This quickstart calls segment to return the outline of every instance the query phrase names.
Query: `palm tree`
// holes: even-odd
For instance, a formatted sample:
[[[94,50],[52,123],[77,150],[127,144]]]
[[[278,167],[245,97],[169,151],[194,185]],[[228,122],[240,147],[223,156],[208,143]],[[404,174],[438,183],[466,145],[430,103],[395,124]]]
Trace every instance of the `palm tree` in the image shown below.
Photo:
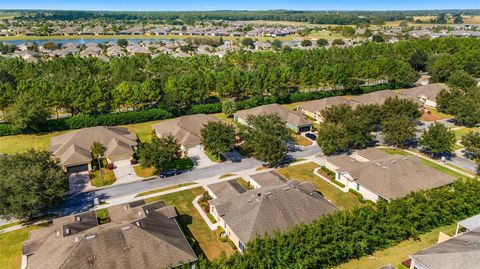
[[[103,177],[100,159],[101,159],[104,154],[104,147],[101,143],[97,142],[94,142],[91,146],[90,151],[91,149],[91,153],[94,159],[97,159],[98,163],[99,172],[101,180],[101,184],[103,185]]]

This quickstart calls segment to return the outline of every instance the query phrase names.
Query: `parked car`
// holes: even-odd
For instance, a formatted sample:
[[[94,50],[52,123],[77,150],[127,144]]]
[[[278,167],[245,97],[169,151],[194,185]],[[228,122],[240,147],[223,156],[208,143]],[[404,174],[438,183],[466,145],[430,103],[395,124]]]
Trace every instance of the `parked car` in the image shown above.
[[[159,175],[161,177],[159,178],[164,178],[174,176],[180,174],[180,173],[181,172],[176,169],[169,169],[161,171]]]
[[[306,133],[305,136],[311,140],[315,141],[317,138],[317,136],[315,134],[311,133]]]

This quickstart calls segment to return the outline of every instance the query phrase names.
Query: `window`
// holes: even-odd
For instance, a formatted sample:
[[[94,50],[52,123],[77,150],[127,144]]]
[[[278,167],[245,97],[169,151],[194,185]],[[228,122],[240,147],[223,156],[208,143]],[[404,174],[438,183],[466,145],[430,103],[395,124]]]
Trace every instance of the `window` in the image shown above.
[[[239,242],[239,246],[241,253],[244,253],[246,248],[244,244],[240,241]]]
[[[360,191],[360,187],[359,183],[356,183],[356,190],[359,191]]]

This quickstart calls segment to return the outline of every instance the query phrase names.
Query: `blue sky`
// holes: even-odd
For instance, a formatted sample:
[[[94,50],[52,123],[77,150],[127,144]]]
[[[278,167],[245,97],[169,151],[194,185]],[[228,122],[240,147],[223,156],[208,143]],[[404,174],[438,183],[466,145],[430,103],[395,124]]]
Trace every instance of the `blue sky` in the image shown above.
[[[139,0],[135,1],[119,0],[0,0],[0,9],[56,9],[79,10],[123,10],[136,11],[145,10],[150,11],[173,10],[255,10],[281,9],[304,10],[407,10],[430,9],[480,9],[480,0],[398,0],[394,1],[390,0],[331,0],[327,1],[321,0],[167,0]]]

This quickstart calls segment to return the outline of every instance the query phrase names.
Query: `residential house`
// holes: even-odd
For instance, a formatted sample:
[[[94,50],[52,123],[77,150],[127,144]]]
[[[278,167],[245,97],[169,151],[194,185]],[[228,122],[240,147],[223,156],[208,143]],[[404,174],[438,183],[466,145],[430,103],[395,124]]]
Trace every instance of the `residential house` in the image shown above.
[[[107,208],[111,222],[102,225],[98,224],[95,211],[91,211],[53,220],[52,225],[46,228],[31,231],[29,240],[25,241],[22,248],[22,269],[95,268],[117,268],[121,269],[146,268],[170,268],[197,261],[197,258],[176,220],[177,215],[174,207],[166,206],[163,201],[147,204],[143,200]]]
[[[201,130],[208,122],[220,122],[221,120],[212,116],[204,114],[196,114],[194,115],[190,115],[164,121],[154,125],[153,128],[156,136],[160,138],[164,137],[173,136],[180,144],[183,151],[187,152],[188,156],[193,157],[204,156],[203,149],[201,145]]]
[[[119,161],[123,161],[131,159],[138,144],[137,137],[126,128],[120,127],[116,127],[96,126],[98,127],[83,128],[58,136],[51,138],[51,143],[48,149],[52,154],[60,163],[67,172],[74,172],[91,170],[91,163],[93,159],[91,152],[91,147],[94,142],[101,143],[105,149],[104,156],[109,164]]]
[[[269,104],[267,105],[259,106],[251,109],[240,111],[234,114],[234,120],[242,124],[247,125],[247,118],[251,115],[255,116],[272,114],[276,114],[285,122],[287,127],[293,130],[298,133],[303,132],[307,132],[311,131],[312,127],[312,123],[303,117],[300,111],[292,111],[285,108],[280,105],[276,104]]]
[[[394,98],[396,97],[404,99],[410,99],[410,97],[406,95],[400,94],[396,91],[390,90],[383,90],[381,91],[376,91],[371,93],[359,95],[352,98],[350,103],[352,107],[356,107],[360,105],[374,104],[381,105],[389,98]]]
[[[476,228],[476,229],[460,234],[438,244],[410,255],[411,262],[410,269],[454,269],[458,268],[465,269],[475,269],[479,268],[480,254],[480,228]]]
[[[418,157],[412,156],[390,155],[376,148],[372,148],[359,151],[351,155],[340,155],[326,158],[326,162],[325,167],[335,173],[335,179],[345,185],[347,189],[351,189],[357,191],[366,199],[375,202],[379,200],[391,201],[390,200],[403,197],[414,191],[424,190],[436,188],[453,183],[455,178],[423,164]]]
[[[308,101],[297,106],[297,110],[302,112],[305,115],[315,120],[319,123],[323,122],[322,111],[330,107],[345,104],[350,104],[349,100],[343,97],[337,96],[333,96],[335,97],[330,97],[316,100]]]
[[[437,106],[436,98],[440,91],[447,88],[446,84],[439,83],[431,84],[412,88],[406,89],[401,90],[400,93],[409,97],[414,100],[416,100],[425,106],[430,107],[436,108]]]
[[[246,189],[239,183],[234,179],[231,180],[225,181],[224,181],[208,185],[205,187],[208,192],[210,197],[213,199],[215,199],[223,197],[230,197],[234,195],[246,192]]]
[[[257,189],[263,187],[270,187],[284,184],[288,180],[276,172],[274,171],[269,171],[267,172],[260,173],[248,176],[248,181],[253,188]]]
[[[290,181],[283,184],[270,187],[264,187],[247,191],[210,200],[210,211],[221,227],[225,230],[226,234],[239,250],[242,254],[244,252],[246,243],[258,237],[261,237],[267,233],[279,232],[284,231],[302,223],[309,223],[337,210],[337,208],[325,199],[322,195],[317,192],[313,183],[307,182]]]

